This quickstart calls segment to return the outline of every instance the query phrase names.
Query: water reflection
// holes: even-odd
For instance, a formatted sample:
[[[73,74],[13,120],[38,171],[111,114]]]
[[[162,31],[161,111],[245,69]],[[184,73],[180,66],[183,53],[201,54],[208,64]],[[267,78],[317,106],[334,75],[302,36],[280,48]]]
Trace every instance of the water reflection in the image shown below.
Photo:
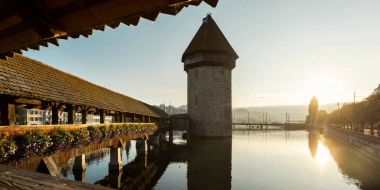
[[[379,178],[380,174],[380,166],[379,162],[368,157],[357,151],[356,149],[345,144],[328,136],[322,138],[322,142],[328,149],[339,168],[341,173],[347,181],[347,183],[356,185],[360,189],[366,190],[369,189],[380,189],[380,182]]]
[[[232,178],[231,173],[232,166],[231,162],[232,156],[231,152],[232,150],[232,139],[214,139],[212,140],[190,140],[190,149],[188,161],[187,175],[188,183],[188,189],[231,189],[231,182]]]
[[[120,159],[116,163],[122,162],[121,170],[109,171],[109,165],[112,160],[109,148],[104,148],[86,155],[86,170],[81,172],[72,172],[73,159],[70,159],[68,164],[61,168],[61,176],[66,176],[71,179],[79,180],[119,189],[337,189],[378,189],[380,185],[378,178],[380,174],[380,166],[378,162],[370,159],[336,140],[314,131],[255,130],[255,131],[235,131],[232,139],[190,140],[183,140],[181,132],[173,137],[175,143],[163,142],[157,147],[143,139],[127,141],[124,148],[119,148]]]
[[[316,153],[317,155],[318,147],[318,141],[319,133],[316,131],[312,131],[308,133],[308,139],[309,149],[312,157],[315,158]]]

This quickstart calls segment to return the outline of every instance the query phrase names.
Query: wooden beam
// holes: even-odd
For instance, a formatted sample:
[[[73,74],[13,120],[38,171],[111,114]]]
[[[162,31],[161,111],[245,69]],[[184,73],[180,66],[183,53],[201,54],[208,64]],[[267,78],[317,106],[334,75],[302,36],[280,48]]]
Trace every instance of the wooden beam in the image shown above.
[[[10,125],[9,112],[9,96],[5,95],[0,95],[0,125],[3,126],[8,126]]]
[[[36,0],[31,1],[13,0],[12,4],[16,3],[20,5],[16,7],[12,7],[13,9],[23,21],[27,24],[42,38],[48,38],[57,37],[62,35],[66,35],[66,32],[63,31],[59,25],[43,8]]]
[[[77,1],[75,0],[58,0],[60,1],[52,0],[47,0],[43,2],[42,5],[44,7],[48,10],[52,10],[57,8],[68,4],[74,1]]]
[[[37,105],[41,105],[41,100],[30,99],[24,98],[16,98],[18,99],[14,99],[14,103],[23,104]]]

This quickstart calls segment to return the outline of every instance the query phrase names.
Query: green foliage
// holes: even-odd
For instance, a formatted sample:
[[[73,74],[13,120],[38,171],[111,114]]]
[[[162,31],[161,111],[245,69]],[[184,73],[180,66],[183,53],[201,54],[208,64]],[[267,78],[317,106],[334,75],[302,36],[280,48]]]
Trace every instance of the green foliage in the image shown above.
[[[16,158],[21,159],[25,158],[29,158],[33,156],[43,156],[47,148],[52,145],[51,139],[50,136],[45,134],[41,131],[37,130],[35,130],[22,134],[17,135],[13,138],[18,148],[15,154]]]
[[[70,150],[73,146],[74,136],[68,131],[63,129],[63,128],[59,128],[50,132],[49,133],[50,139],[51,137],[52,145],[48,148],[49,152],[50,153],[54,153],[59,150]]]
[[[73,137],[72,146],[72,148],[76,148],[81,147],[88,145],[90,141],[89,142],[90,136],[88,135],[90,135],[89,131],[86,129],[82,128],[82,129],[71,130],[70,133]]]
[[[328,112],[327,114],[326,110],[320,110],[317,112],[316,123],[320,124],[324,124],[327,123],[328,117]]]
[[[96,127],[90,126],[88,127],[87,128],[87,129],[89,133],[90,138],[90,142],[92,142],[97,143],[101,141],[103,137],[102,131],[98,128]],[[103,127],[99,127],[102,128],[104,127],[104,131],[108,131],[107,130],[105,126],[101,126]]]
[[[17,145],[15,143],[12,138],[8,137],[6,137],[3,135],[1,135],[0,138],[0,164],[5,163],[10,159],[12,155],[14,155],[17,149]]]
[[[305,122],[306,124],[310,124],[311,123],[311,119],[309,114],[308,116],[307,114]]]
[[[308,110],[310,118],[310,123],[315,123],[316,121],[317,114],[318,110],[318,100],[317,98],[313,96],[309,104],[309,108]]]
[[[86,146],[90,143],[97,143],[103,140],[109,140],[109,137],[113,138],[116,137],[129,134],[135,134],[138,132],[144,133],[150,131],[157,130],[157,126],[154,124],[145,124],[130,123],[126,124],[121,124],[97,127],[90,126],[86,128],[77,129],[68,131],[63,128],[58,128],[53,130],[46,134],[39,130],[34,130],[22,134],[18,134],[13,137],[0,136],[0,163],[5,163],[13,159],[23,159],[35,156],[43,156],[52,154],[58,151],[67,151],[76,148]],[[104,135],[108,135],[107,139]]]

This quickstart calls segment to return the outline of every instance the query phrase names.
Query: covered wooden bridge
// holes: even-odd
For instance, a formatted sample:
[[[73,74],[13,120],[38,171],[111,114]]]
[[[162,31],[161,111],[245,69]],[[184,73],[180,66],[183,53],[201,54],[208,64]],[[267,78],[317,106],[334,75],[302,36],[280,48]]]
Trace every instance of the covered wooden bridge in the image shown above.
[[[164,111],[140,101],[97,85],[91,83],[87,81],[49,66],[43,63],[18,54],[7,60],[0,60],[0,109],[1,117],[0,121],[2,126],[11,125],[14,120],[16,107],[24,107],[30,109],[52,110],[52,124],[58,124],[58,111],[63,111],[68,112],[68,124],[74,124],[75,118],[75,113],[80,112],[82,115],[82,124],[86,122],[86,114],[90,113],[100,115],[100,123],[104,123],[105,119],[105,115],[111,115],[115,117],[115,122],[124,123],[127,117],[133,123],[137,118],[139,122],[160,123],[165,123],[169,122],[169,117]]]
[[[197,6],[203,2],[215,7],[219,0],[146,0],[142,1],[124,0],[63,0],[59,1],[53,0],[0,0],[0,61],[0,99],[1,125],[10,125],[13,120],[15,107],[21,107],[52,110],[52,124],[58,123],[58,110],[68,111],[68,124],[74,123],[75,112],[81,112],[84,119],[87,113],[100,114],[100,122],[104,123],[104,115],[112,115],[116,117],[116,122],[123,122],[128,116],[133,122],[137,117],[140,122],[168,122],[168,117],[166,113],[156,108],[134,99],[93,84],[72,75],[65,73],[34,60],[21,56],[22,52],[30,49],[39,50],[40,46],[48,47],[48,44],[59,45],[59,39],[77,38],[81,36],[88,37],[96,30],[104,31],[106,26],[117,28],[121,23],[136,26],[139,22],[140,18],[155,21],[160,13],[176,15],[185,7],[192,5]]]

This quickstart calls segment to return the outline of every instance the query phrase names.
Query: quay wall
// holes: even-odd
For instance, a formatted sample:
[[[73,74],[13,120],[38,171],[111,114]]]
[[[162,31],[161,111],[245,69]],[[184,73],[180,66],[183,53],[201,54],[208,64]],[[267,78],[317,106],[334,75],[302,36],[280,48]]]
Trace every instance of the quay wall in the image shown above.
[[[362,157],[364,156],[374,162],[380,163],[380,138],[378,137],[366,135],[365,134],[352,131],[349,131],[334,127],[328,126],[330,127],[325,127],[321,128],[323,132],[323,134],[329,136],[327,137],[332,137],[347,145],[358,153]]]

